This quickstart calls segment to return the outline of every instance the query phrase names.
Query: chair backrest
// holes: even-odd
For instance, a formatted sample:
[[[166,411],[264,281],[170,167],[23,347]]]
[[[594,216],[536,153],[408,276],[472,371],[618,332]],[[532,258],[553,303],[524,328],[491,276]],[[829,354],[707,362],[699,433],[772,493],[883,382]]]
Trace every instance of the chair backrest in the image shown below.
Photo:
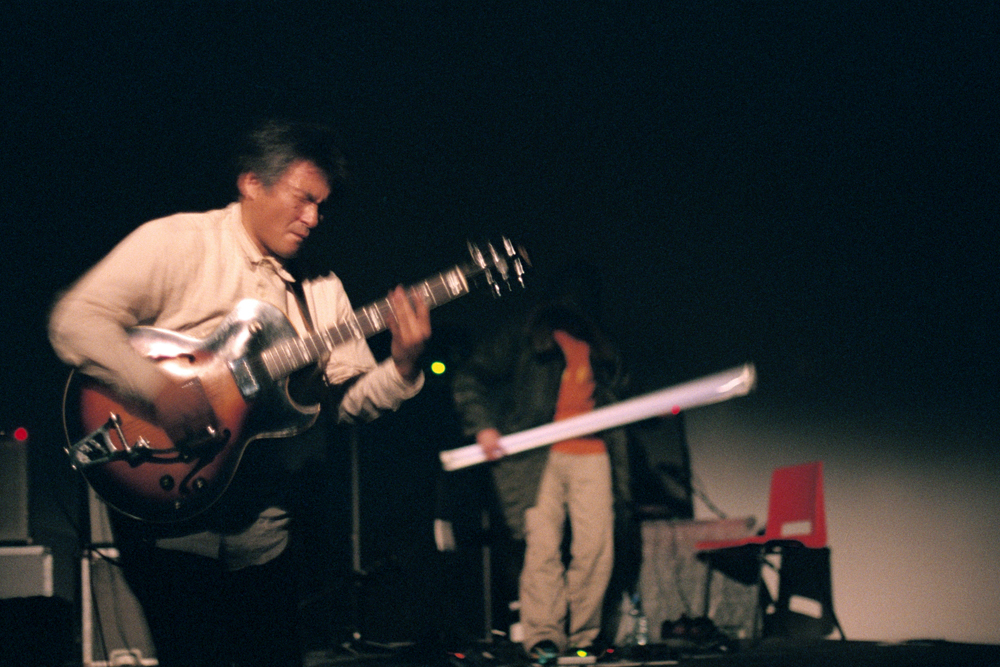
[[[827,535],[822,473],[822,461],[774,469],[772,475],[765,537],[769,540],[794,541],[810,548],[821,548],[827,546]]]

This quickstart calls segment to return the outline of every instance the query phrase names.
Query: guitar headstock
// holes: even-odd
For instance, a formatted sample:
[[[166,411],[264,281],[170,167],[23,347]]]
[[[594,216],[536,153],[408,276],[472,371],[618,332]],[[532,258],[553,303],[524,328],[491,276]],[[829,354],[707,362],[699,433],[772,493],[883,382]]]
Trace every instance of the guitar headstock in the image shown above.
[[[524,276],[531,265],[530,260],[523,246],[514,244],[508,237],[502,237],[499,247],[490,242],[483,248],[469,241],[468,247],[472,262],[478,273],[482,275],[494,296],[501,296],[504,289],[525,288]]]

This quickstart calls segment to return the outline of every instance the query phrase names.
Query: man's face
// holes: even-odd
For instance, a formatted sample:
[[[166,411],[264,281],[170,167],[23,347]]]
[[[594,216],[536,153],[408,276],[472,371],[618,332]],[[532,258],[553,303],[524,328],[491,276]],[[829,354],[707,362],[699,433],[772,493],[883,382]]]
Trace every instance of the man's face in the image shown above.
[[[331,194],[325,175],[310,161],[300,161],[291,164],[274,184],[266,186],[253,174],[244,174],[239,181],[243,211],[243,223],[254,242],[263,254],[283,259],[288,259],[295,256],[312,229],[319,225],[320,217],[318,207]]]

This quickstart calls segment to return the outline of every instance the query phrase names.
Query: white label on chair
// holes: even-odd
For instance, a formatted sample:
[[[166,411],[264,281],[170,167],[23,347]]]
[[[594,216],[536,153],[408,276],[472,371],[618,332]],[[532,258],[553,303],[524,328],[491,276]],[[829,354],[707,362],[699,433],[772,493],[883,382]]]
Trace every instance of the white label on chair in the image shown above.
[[[823,609],[821,603],[815,600],[798,595],[792,595],[789,599],[789,610],[795,613],[811,617],[817,619],[822,618],[822,613]]]
[[[782,537],[789,537],[807,535],[811,534],[812,530],[812,522],[807,520],[788,522],[781,525],[780,533]]]

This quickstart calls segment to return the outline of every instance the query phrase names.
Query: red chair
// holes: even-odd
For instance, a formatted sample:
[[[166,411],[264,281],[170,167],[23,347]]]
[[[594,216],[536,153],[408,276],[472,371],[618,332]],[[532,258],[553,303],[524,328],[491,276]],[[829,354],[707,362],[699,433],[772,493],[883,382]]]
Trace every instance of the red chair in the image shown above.
[[[836,629],[843,640],[844,634],[833,611],[830,566],[822,476],[822,461],[774,469],[771,480],[767,521],[762,534],[743,539],[699,542],[696,546],[697,558],[707,565],[704,614],[709,614],[709,595],[713,571],[718,571],[743,584],[758,586],[758,613],[761,620],[760,637],[798,635],[825,637]],[[772,597],[763,579],[764,567],[775,567],[778,577],[777,595]],[[781,558],[768,559],[773,554]],[[776,568],[772,560],[780,562]]]

